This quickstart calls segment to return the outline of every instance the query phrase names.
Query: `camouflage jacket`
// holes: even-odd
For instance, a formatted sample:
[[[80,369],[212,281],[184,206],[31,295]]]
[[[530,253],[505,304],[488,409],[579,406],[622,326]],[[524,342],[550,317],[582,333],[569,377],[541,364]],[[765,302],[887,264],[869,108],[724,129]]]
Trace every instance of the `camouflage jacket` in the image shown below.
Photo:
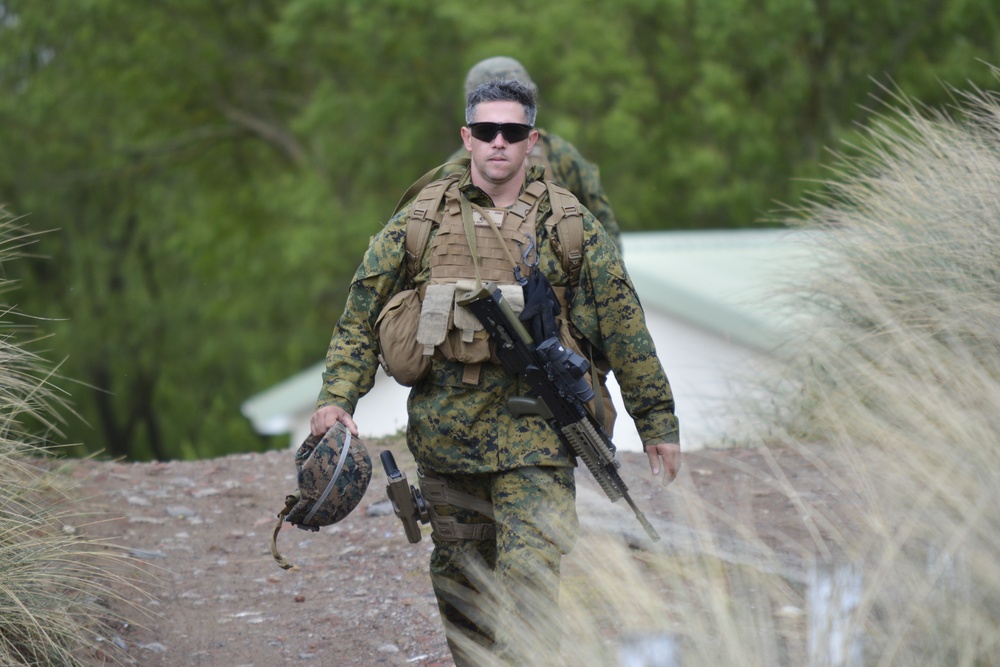
[[[430,374],[410,390],[408,405],[407,443],[417,462],[427,471],[467,474],[489,472],[533,465],[567,466],[574,464],[565,446],[541,418],[529,416],[516,419],[507,411],[507,398],[524,393],[519,378],[511,377],[500,365],[483,363],[478,386],[462,384],[463,366],[435,357]],[[570,306],[570,322],[606,357],[621,388],[625,405],[645,443],[678,442],[678,428],[671,389],[646,327],[640,303],[614,244],[589,212],[584,212],[584,264]],[[407,204],[373,237],[352,282],[345,308],[333,331],[317,408],[335,404],[353,414],[357,401],[372,388],[378,364],[373,328],[381,308],[396,293],[411,286],[406,274],[405,235],[410,208]],[[543,221],[550,215],[546,194],[540,202],[536,226],[541,268],[553,285],[567,285],[568,278],[548,237]],[[467,172],[459,183],[462,195],[483,206],[493,206],[487,195],[471,183]],[[414,284],[425,283],[429,275],[428,256],[432,243],[428,243],[420,272],[412,278]],[[538,180],[543,170],[531,168],[527,180]]]
[[[580,201],[601,223],[616,245],[621,251],[621,231],[612,208],[602,186],[598,167],[585,159],[573,144],[540,128],[536,128],[539,134],[539,142],[542,146],[553,171],[544,177],[560,184],[572,192]],[[450,156],[448,162],[468,156],[468,152],[461,146],[457,151]],[[449,169],[442,174],[454,173]]]

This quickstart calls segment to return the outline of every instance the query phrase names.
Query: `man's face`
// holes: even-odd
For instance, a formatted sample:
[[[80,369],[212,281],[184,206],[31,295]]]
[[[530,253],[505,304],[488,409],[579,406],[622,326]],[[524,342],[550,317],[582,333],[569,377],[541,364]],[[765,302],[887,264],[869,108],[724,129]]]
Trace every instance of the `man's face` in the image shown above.
[[[526,156],[537,140],[537,131],[531,130],[527,139],[512,144],[502,132],[498,132],[488,141],[475,138],[468,127],[462,126],[461,133],[465,147],[471,154],[472,182],[487,191],[515,180],[519,183],[524,179],[524,169]],[[473,123],[509,123],[526,124],[526,118],[522,104],[512,101],[495,101],[478,104]]]

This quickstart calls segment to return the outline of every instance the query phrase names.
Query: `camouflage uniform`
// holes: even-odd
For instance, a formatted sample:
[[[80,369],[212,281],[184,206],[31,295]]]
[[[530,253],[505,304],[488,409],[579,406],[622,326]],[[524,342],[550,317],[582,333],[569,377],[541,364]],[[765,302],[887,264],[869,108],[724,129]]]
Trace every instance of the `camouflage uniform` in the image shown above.
[[[572,143],[541,128],[536,128],[539,136],[535,151],[540,150],[551,167],[546,173],[545,177],[562,185],[572,192],[580,201],[601,223],[616,245],[621,251],[621,232],[612,208],[601,184],[599,170],[596,165],[587,161]],[[463,147],[448,157],[448,162],[468,156],[468,152]],[[456,172],[458,168],[448,167],[442,171],[442,176]],[[529,165],[533,156],[529,155]]]
[[[556,434],[539,416],[512,418],[506,400],[525,391],[519,379],[508,375],[500,365],[483,363],[477,386],[463,383],[464,366],[435,357],[429,375],[411,389],[408,404],[407,444],[422,472],[447,482],[452,488],[493,502],[496,530],[495,539],[444,542],[435,535],[430,571],[457,665],[467,664],[454,632],[481,644],[502,650],[506,640],[493,634],[485,621],[469,616],[453,592],[467,588],[468,562],[479,562],[492,572],[501,589],[512,590],[518,581],[530,580],[529,590],[541,597],[526,608],[557,604],[559,561],[576,539],[574,461]],[[678,442],[678,427],[671,390],[645,325],[641,307],[613,241],[588,211],[583,214],[585,262],[570,302],[570,321],[609,362],[622,389],[623,400],[645,443]],[[411,207],[407,204],[372,240],[352,283],[345,309],[335,328],[327,356],[327,366],[317,408],[335,404],[352,414],[359,398],[372,388],[378,364],[373,329],[376,317],[390,297],[409,286],[405,252],[406,224]],[[567,286],[568,277],[543,225],[551,210],[546,194],[539,202],[536,229],[541,268],[554,286]],[[458,187],[468,200],[485,207],[493,207],[488,195],[472,184],[467,171]],[[456,516],[463,523],[488,523],[488,518],[473,511],[445,506],[437,508],[439,514]],[[415,285],[428,281],[429,241]],[[533,166],[528,172],[528,183],[541,177],[543,170]]]

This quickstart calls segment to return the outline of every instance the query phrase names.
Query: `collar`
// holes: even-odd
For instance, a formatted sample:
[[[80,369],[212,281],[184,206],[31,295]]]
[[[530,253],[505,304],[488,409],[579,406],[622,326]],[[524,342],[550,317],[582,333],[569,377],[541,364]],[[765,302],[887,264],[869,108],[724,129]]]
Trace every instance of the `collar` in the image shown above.
[[[472,183],[471,178],[471,168],[467,168],[459,180],[457,185],[461,193],[471,202],[486,207],[493,207],[492,199],[480,188]],[[530,165],[527,170],[525,182],[522,185],[519,194],[523,194],[526,187],[529,184],[542,179],[544,175],[544,167],[540,165]]]

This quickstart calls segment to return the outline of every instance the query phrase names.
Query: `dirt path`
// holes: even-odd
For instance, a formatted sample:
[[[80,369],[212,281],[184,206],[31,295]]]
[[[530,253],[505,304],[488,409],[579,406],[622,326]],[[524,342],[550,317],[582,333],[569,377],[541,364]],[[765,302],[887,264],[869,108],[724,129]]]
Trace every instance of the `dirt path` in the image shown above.
[[[269,552],[269,537],[285,494],[295,488],[292,450],[236,455],[204,461],[135,464],[89,461],[76,464],[72,473],[85,499],[82,509],[107,519],[79,528],[87,534],[105,537],[130,551],[147,574],[140,577],[156,599],[150,603],[134,592],[128,596],[153,614],[138,624],[113,629],[105,639],[127,649],[129,658],[143,667],[270,667],[278,665],[398,666],[452,666],[427,574],[430,539],[411,546],[384,502],[385,477],[377,461],[378,451],[391,447],[401,468],[413,479],[413,464],[401,440],[387,439],[367,442],[376,470],[368,492],[358,509],[342,522],[315,534],[286,526],[279,536],[279,549],[298,569],[286,572],[277,567]],[[665,491],[652,484],[644,454],[621,453],[622,473],[638,503],[668,541],[689,540],[691,528],[680,524],[675,499],[692,493],[701,498],[718,519],[720,549],[741,553],[735,527],[750,521],[763,542],[788,553],[788,569],[793,578],[822,529],[780,490],[783,484],[793,484],[810,513],[848,514],[848,499],[827,470],[812,464],[791,451],[714,450],[686,454],[682,476]],[[624,504],[610,505],[582,469],[578,473],[581,521],[592,528],[607,521],[622,538],[641,540],[641,530]]]

